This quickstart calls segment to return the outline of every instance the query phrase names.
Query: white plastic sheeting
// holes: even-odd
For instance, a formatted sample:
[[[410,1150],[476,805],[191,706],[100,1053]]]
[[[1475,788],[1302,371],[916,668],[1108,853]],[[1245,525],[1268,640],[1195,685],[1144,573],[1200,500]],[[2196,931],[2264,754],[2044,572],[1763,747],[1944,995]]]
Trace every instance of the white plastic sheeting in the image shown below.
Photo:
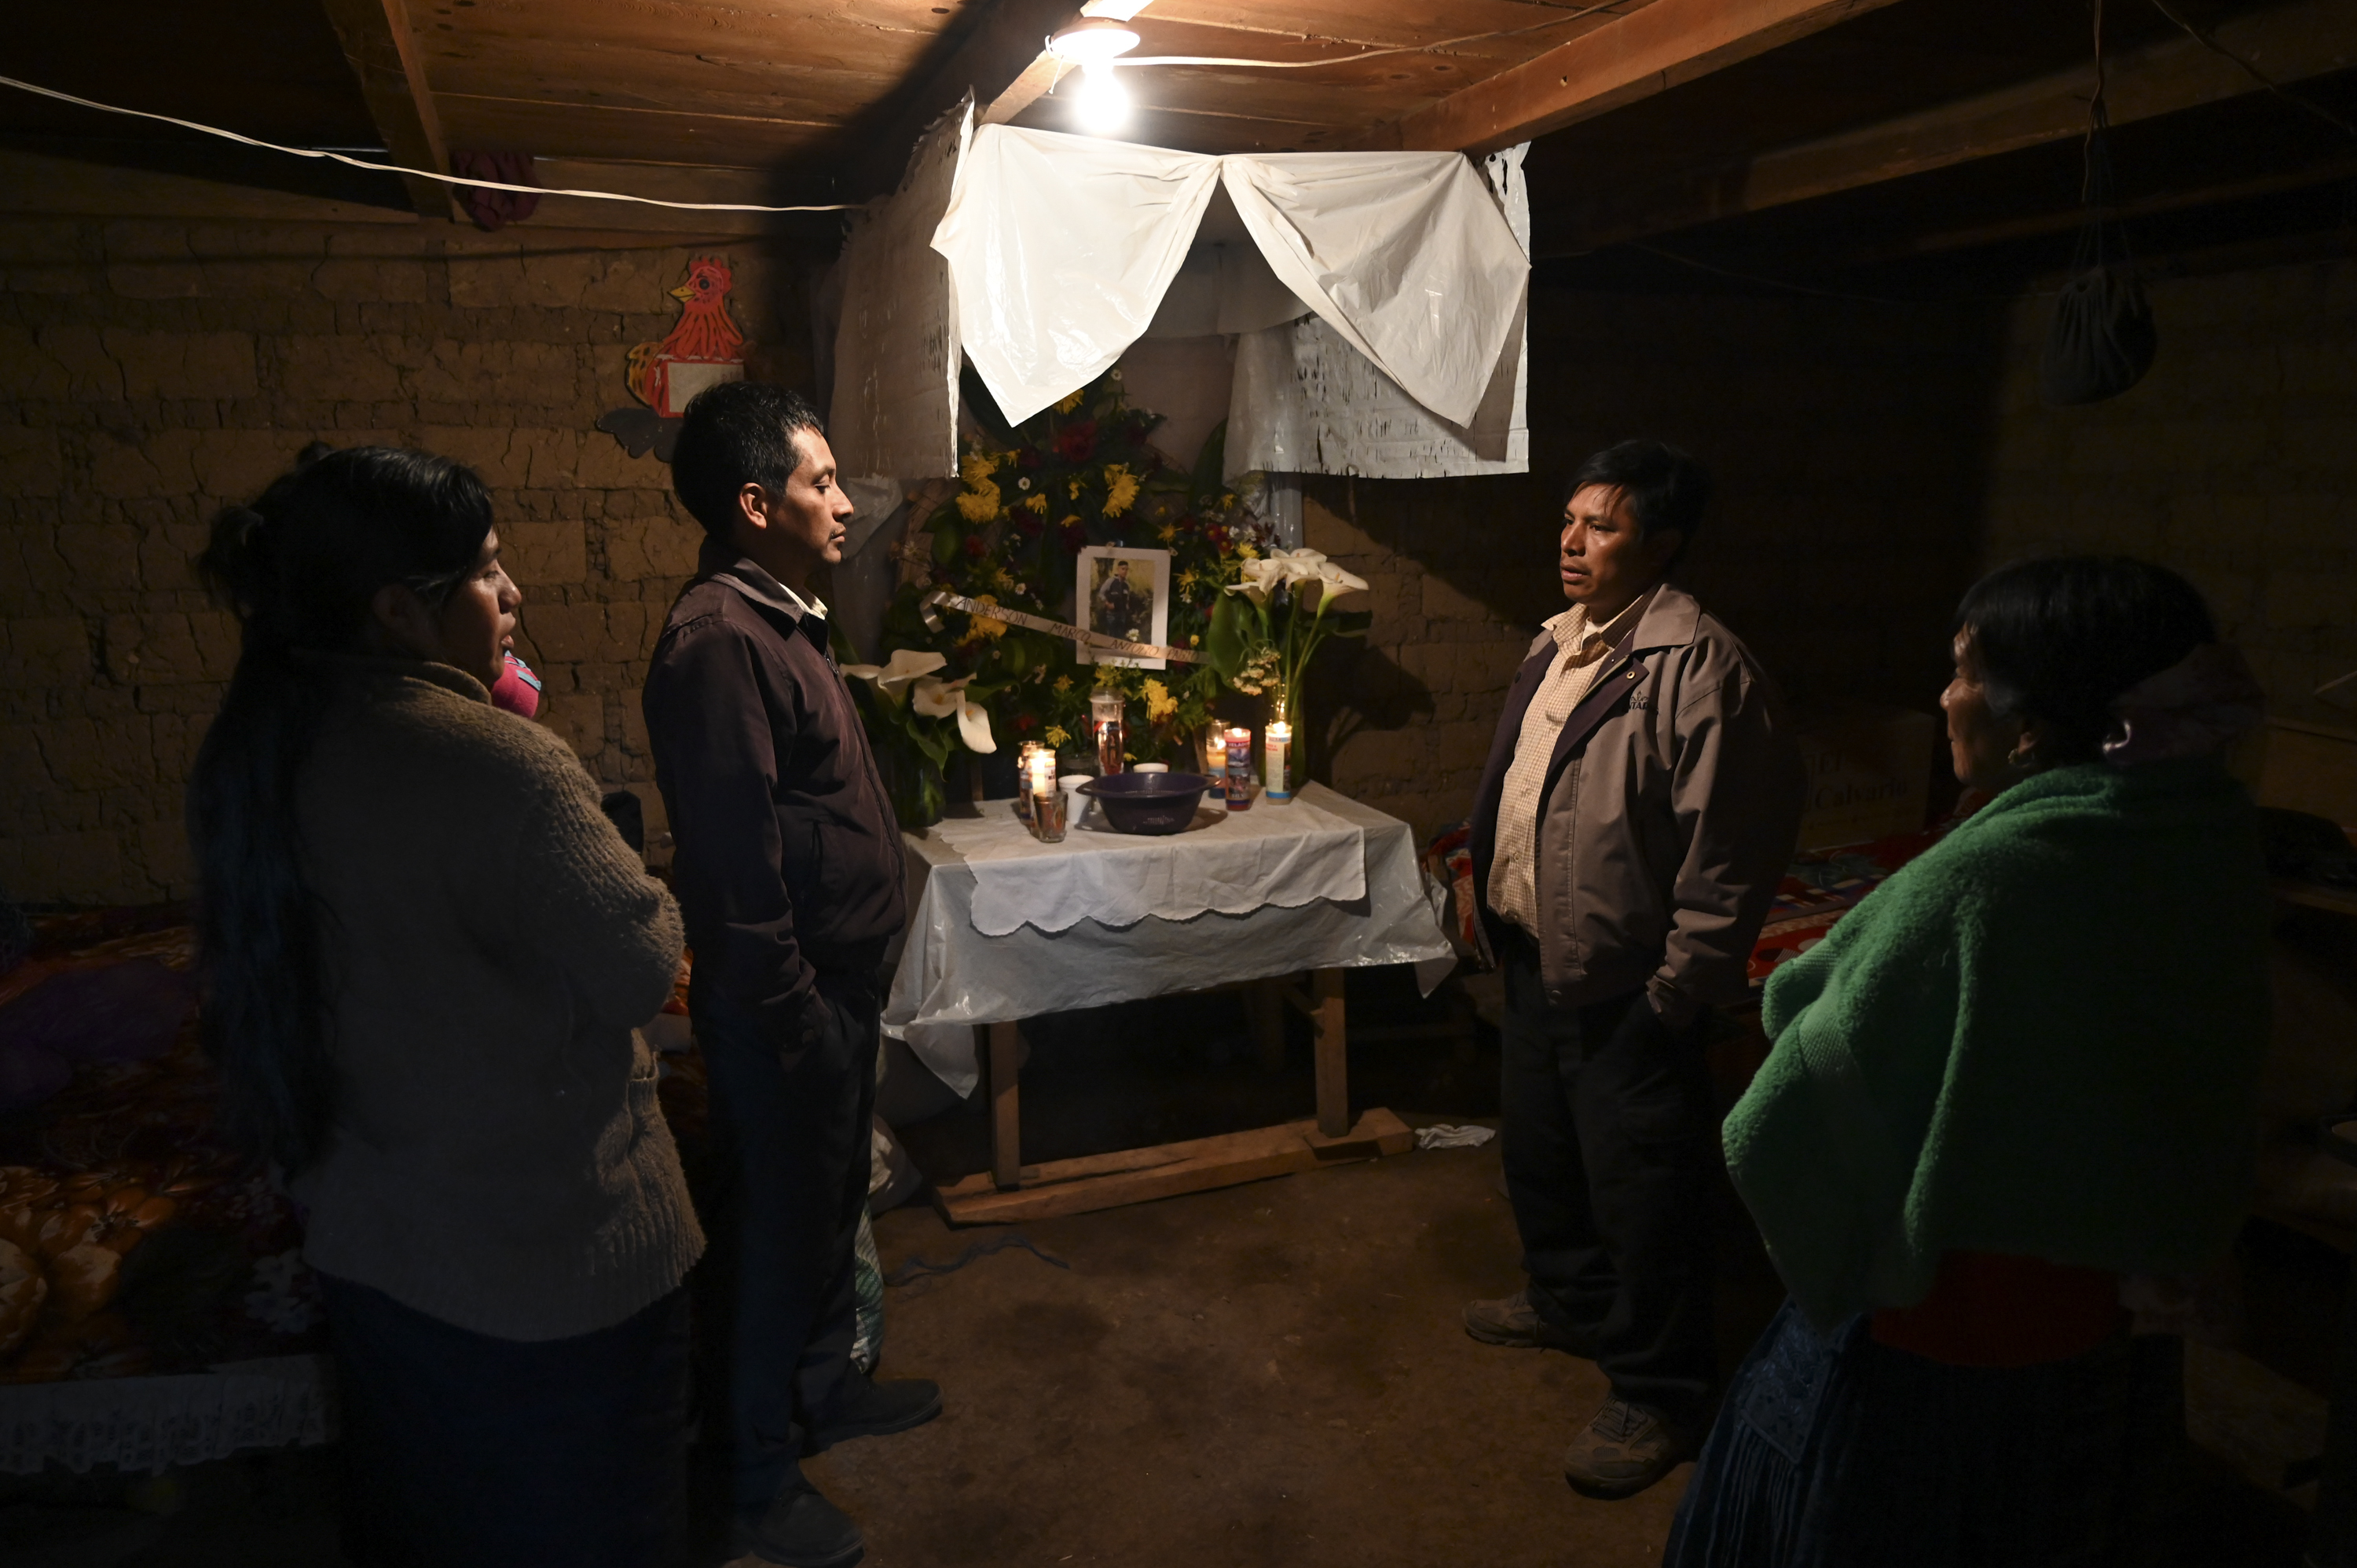
[[[1323,315],[1246,333],[1237,339],[1225,460],[1229,478],[1252,470],[1352,474],[1374,478],[1411,478],[1525,472],[1528,465],[1526,302],[1517,295],[1503,353],[1497,356],[1471,418],[1452,421],[1367,357]],[[1483,172],[1520,252],[1528,252],[1528,198],[1522,167],[1526,144],[1485,158]]]
[[[896,195],[851,215],[837,274],[843,284],[828,431],[841,472],[852,476],[890,476],[899,482],[956,474],[957,386],[961,364],[954,295],[942,257],[931,247],[931,239],[951,200],[960,163],[972,131],[972,95],[920,138]]]
[[[1146,331],[1186,259],[1216,184],[1223,188],[1275,280],[1425,408],[1459,425],[1474,420],[1497,371],[1527,288],[1528,257],[1479,174],[1457,153],[1352,153],[1211,156],[995,124],[974,132],[933,245],[948,261],[963,349],[1009,421],[1020,422],[1095,379]]]

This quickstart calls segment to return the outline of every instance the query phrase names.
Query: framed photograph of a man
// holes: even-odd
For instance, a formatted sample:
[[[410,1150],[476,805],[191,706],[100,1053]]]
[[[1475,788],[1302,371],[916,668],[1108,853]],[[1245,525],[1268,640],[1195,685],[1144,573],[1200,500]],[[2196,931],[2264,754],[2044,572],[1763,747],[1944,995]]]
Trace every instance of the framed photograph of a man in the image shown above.
[[[1170,553],[1164,550],[1092,545],[1079,552],[1076,575],[1077,623],[1088,629],[1131,641],[1160,644],[1167,641],[1171,583]],[[1081,644],[1076,652],[1080,662],[1158,670],[1168,668],[1167,660],[1117,656]]]

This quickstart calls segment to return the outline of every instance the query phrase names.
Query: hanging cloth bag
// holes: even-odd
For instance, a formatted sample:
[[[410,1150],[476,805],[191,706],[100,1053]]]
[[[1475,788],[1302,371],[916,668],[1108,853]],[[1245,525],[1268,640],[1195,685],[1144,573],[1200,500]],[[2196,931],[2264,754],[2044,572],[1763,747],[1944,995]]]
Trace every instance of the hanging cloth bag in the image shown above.
[[[2124,231],[2110,214],[2115,199],[2104,101],[2100,5],[2097,9],[2096,85],[2086,139],[2083,199],[2086,213],[2074,252],[2071,277],[2057,301],[2040,365],[2040,390],[2045,403],[2057,407],[2085,405],[2115,397],[2136,384],[2149,370],[2158,348],[2152,312],[2141,281],[2129,261]]]

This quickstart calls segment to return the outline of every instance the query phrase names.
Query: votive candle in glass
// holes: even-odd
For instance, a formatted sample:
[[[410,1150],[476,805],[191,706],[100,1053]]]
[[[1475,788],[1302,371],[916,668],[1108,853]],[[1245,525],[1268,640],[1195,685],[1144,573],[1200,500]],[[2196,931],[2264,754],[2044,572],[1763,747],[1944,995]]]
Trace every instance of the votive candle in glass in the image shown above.
[[[1286,803],[1292,799],[1287,778],[1287,766],[1291,737],[1289,723],[1271,722],[1265,730],[1264,752],[1265,757],[1264,771],[1265,793],[1272,803]]]
[[[1247,810],[1251,803],[1252,779],[1251,768],[1251,731],[1243,726],[1232,726],[1225,732],[1224,740],[1226,800],[1230,811]]]

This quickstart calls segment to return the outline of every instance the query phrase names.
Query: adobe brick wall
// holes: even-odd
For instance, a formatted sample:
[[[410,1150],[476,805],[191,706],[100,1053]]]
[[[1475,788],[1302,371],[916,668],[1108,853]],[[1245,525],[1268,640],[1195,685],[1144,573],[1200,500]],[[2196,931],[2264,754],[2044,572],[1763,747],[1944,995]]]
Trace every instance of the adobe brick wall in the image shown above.
[[[592,421],[629,400],[620,380],[627,347],[668,330],[673,287],[692,254],[722,253],[735,265],[734,313],[755,344],[752,371],[799,382],[809,374],[802,264],[790,253],[743,242],[687,248],[640,236],[476,233],[442,225],[0,220],[0,886],[20,899],[132,902],[186,895],[190,873],[180,818],[183,781],[236,655],[233,623],[207,602],[188,567],[219,507],[253,497],[307,442],[413,444],[470,462],[493,488],[508,563],[527,595],[521,650],[547,682],[553,724],[601,780],[637,787],[660,829],[636,698],[655,625],[691,568],[699,532],[668,497],[668,469],[649,456],[632,460]]]
[[[2034,301],[2013,312],[2008,325],[1988,502],[1989,564],[2033,554],[2082,551],[2133,553],[2171,565],[2205,591],[2226,635],[2245,649],[2278,716],[2352,725],[2352,715],[2310,695],[2316,685],[2357,666],[2357,262],[2342,260],[2160,283],[2151,290],[2161,349],[2147,379],[2118,399],[2080,409],[2048,410],[2037,399],[2037,371],[2049,307]]]
[[[1540,621],[1564,607],[1554,568],[1561,478],[1587,453],[1619,439],[1647,435],[1684,444],[1713,467],[1718,497],[1679,575],[1803,703],[1862,699],[1930,711],[1945,679],[1946,621],[1980,561],[1983,493],[2001,324],[1986,311],[1804,299],[1539,292],[1533,302],[1530,477],[1420,481],[1312,480],[1305,513],[1307,540],[1370,580],[1376,623],[1365,651],[1335,656],[1309,697],[1313,770],[1427,833],[1468,813],[1505,690]]]

